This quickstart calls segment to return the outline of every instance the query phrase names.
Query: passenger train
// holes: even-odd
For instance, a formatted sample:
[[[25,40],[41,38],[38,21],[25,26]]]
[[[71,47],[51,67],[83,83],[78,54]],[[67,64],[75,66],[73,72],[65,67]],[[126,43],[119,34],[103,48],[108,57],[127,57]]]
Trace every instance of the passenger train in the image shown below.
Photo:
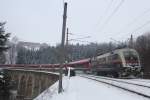
[[[128,48],[122,48],[124,49],[119,49],[112,51],[111,52],[96,56],[96,57],[89,58],[76,61],[68,62],[70,63],[63,64],[65,68],[66,71],[67,67],[72,67],[76,70],[82,70],[87,73],[87,72],[92,74],[101,75],[107,76],[118,77],[134,76],[139,76],[141,72],[141,67],[139,55],[136,50]],[[58,70],[60,68],[60,64],[12,64],[7,64],[3,65],[0,65],[1,68],[20,68],[33,69],[41,69],[39,70],[43,69],[47,70],[54,69]]]

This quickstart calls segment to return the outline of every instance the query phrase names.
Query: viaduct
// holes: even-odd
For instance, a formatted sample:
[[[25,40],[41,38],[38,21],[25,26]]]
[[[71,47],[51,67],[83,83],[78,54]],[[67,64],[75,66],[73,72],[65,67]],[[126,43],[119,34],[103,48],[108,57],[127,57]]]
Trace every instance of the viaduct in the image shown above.
[[[15,83],[15,87],[16,93],[13,94],[10,98],[10,100],[32,100],[36,97],[42,92],[52,85],[53,84],[59,79],[59,74],[57,73],[52,72],[43,70],[21,69],[10,68],[6,68],[5,70],[4,68],[4,72],[11,78],[9,79]],[[17,95],[14,95],[15,94]]]

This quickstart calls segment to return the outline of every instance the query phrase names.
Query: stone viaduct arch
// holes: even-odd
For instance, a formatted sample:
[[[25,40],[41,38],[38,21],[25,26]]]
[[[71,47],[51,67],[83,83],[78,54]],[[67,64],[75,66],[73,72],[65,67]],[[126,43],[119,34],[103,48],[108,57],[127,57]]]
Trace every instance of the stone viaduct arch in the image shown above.
[[[11,80],[15,81],[17,86],[16,85],[17,89],[17,100],[31,100],[37,96],[42,92],[47,89],[47,88],[53,84],[58,80],[59,76],[58,74],[55,74],[51,72],[43,71],[37,71],[39,70],[35,71],[31,70],[13,69],[6,69],[5,71],[11,78]]]

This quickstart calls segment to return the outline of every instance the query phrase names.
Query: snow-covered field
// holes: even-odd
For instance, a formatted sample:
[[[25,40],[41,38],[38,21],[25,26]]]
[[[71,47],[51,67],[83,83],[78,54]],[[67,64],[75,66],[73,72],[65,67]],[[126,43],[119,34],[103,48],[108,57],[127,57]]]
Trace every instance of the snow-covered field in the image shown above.
[[[64,92],[60,94],[58,94],[58,82],[57,82],[52,86],[46,90],[42,93],[36,98],[33,100],[150,100],[148,99],[143,97],[123,90],[121,89],[116,88],[106,84],[101,83],[88,79],[77,76],[69,78],[68,77],[64,77],[63,80],[63,86]]]

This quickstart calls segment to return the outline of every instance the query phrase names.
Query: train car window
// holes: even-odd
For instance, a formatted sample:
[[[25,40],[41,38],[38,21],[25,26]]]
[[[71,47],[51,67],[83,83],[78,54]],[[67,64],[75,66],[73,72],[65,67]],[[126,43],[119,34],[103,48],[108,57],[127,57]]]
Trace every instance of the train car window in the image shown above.
[[[103,58],[103,63],[106,63],[106,58]]]
[[[112,54],[112,59],[114,60],[118,60],[119,59],[119,55],[118,54],[114,54],[113,56]]]
[[[98,61],[99,64],[103,64],[106,63],[106,58],[100,58]]]
[[[112,60],[112,56],[108,56],[108,61],[111,61]]]
[[[113,60],[118,59],[118,54],[114,54],[109,56],[108,55],[108,59],[109,61]]]

